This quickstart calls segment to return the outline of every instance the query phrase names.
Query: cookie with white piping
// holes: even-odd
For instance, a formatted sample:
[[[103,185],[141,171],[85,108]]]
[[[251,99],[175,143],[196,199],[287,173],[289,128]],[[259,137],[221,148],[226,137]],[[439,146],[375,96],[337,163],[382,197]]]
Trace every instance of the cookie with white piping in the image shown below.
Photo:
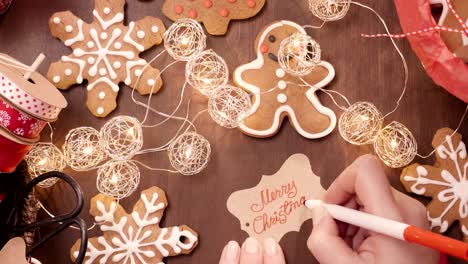
[[[296,32],[306,33],[300,25],[290,21],[279,21],[270,24],[260,32],[255,43],[257,58],[253,61],[237,68],[234,74],[234,82],[239,86],[253,95],[253,106],[248,116],[239,127],[245,134],[255,137],[264,138],[273,136],[278,132],[284,120],[287,116],[297,132],[306,138],[312,139],[324,137],[332,132],[336,124],[336,116],[332,110],[323,106],[315,94],[318,89],[304,86],[302,81],[297,77],[287,73],[283,70],[278,62],[278,50],[282,41]],[[335,73],[333,66],[326,61],[322,61],[310,73],[302,77],[307,82],[321,88],[327,85],[333,80]],[[279,88],[273,90],[274,86]]]
[[[203,23],[208,33],[212,35],[224,35],[227,33],[229,24],[231,20],[239,20],[251,18],[260,12],[266,3],[266,0],[197,0],[193,1],[185,0],[166,0],[162,8],[163,13],[169,18],[174,21],[183,18],[190,18],[202,23]]]
[[[136,22],[130,22],[128,26],[123,25],[125,0],[95,0],[95,8],[93,12],[94,20],[89,25],[69,11],[56,13],[51,16],[49,23],[52,34],[73,50],[72,55],[62,56],[60,60],[51,64],[48,73],[49,80],[60,89],[67,89],[74,84],[81,84],[85,79],[89,81],[87,87],[88,93],[87,106],[96,117],[105,117],[115,109],[117,105],[116,100],[119,89],[119,83],[123,82],[130,87],[135,89],[142,95],[153,93],[157,93],[162,86],[162,81],[159,70],[148,65],[146,60],[139,58],[140,53],[162,42],[165,27],[161,20],[153,17],[146,17]]]
[[[101,236],[89,238],[84,264],[96,264],[100,263],[115,264],[150,264],[162,263],[163,258],[185,254],[190,254],[198,244],[198,234],[186,225],[170,227],[159,227],[165,209],[168,205],[167,198],[164,191],[157,187],[151,187],[141,193],[140,198],[133,207],[133,212],[127,213],[119,202],[108,196],[100,194],[91,199],[90,211],[102,232]],[[81,241],[77,241],[70,251],[72,260],[76,260]]]
[[[466,146],[462,140],[462,136],[449,128],[442,128],[437,131],[432,141],[432,145],[436,150],[436,162],[433,166],[429,165],[421,165],[417,163],[411,165],[405,168],[401,174],[400,179],[402,184],[408,192],[432,198],[432,200],[427,206],[427,217],[431,224],[431,229],[438,232],[442,233],[446,232],[451,225],[458,221],[465,242],[468,242],[468,154]]]

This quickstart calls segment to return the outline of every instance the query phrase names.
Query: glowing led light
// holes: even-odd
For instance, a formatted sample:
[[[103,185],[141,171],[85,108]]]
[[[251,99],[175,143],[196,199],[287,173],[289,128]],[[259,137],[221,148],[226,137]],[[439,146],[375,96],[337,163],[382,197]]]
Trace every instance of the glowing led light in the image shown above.
[[[372,104],[367,102],[359,102],[350,106],[342,115],[339,120],[338,128],[341,135],[345,140],[355,145],[364,145],[373,143],[382,127],[383,123],[383,117],[379,110]]]
[[[406,166],[413,160],[417,153],[417,143],[412,133],[403,124],[393,121],[380,131],[374,143],[374,148],[376,153],[384,163],[393,168],[398,168]]]

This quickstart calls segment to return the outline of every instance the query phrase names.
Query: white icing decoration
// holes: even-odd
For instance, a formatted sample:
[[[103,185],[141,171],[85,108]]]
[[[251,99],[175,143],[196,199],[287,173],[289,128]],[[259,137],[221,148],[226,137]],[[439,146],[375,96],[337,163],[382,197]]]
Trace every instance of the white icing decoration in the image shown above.
[[[83,81],[83,71],[86,64],[87,63],[83,61],[78,59],[74,59],[67,56],[62,56],[62,61],[67,62],[71,62],[77,64],[79,67],[79,72],[76,78],[76,82],[79,84],[81,84]]]
[[[159,31],[159,27],[155,25],[151,27],[151,31],[154,33],[157,33]]]
[[[58,17],[54,17],[53,20],[53,21],[55,24],[59,24],[61,21],[62,20]]]
[[[134,74],[136,74],[134,75],[138,77],[141,76],[142,72],[142,70],[138,69],[136,70],[135,70]]]
[[[130,22],[128,26],[129,29],[124,37],[124,42],[128,43],[132,45],[140,51],[144,51],[144,46],[141,45],[133,40],[130,36],[135,26],[135,22]]]
[[[83,22],[82,20],[78,20],[77,22],[78,32],[75,37],[72,38],[64,41],[64,43],[66,46],[70,46],[77,42],[82,41],[84,40],[83,27]]]
[[[155,84],[155,80],[153,79],[148,79],[147,83],[149,86],[153,86]]]
[[[438,23],[439,26],[441,26],[443,25],[448,14],[449,10],[446,0],[430,0],[430,4],[441,4],[443,8]]]
[[[104,14],[110,14],[111,11],[109,7],[105,7],[103,10]]]
[[[282,94],[278,94],[277,99],[278,102],[282,104],[286,103],[287,101],[287,96],[285,94],[281,93]]]
[[[126,67],[126,72],[127,78],[125,79],[125,83],[126,85],[130,85],[132,83],[131,74],[130,72],[133,67],[138,66],[143,66],[147,64],[147,63],[145,60],[141,59],[137,61],[133,61],[127,62]]]
[[[436,151],[440,159],[449,160],[454,164],[456,175],[446,170],[442,170],[440,175],[443,180],[434,180],[427,178],[428,172],[426,168],[422,166],[416,167],[417,178],[406,175],[403,179],[407,182],[414,182],[410,188],[413,193],[421,195],[425,194],[427,186],[433,185],[445,188],[437,196],[437,200],[447,204],[444,211],[441,212],[439,216],[432,217],[428,212],[428,218],[431,223],[431,228],[438,227],[441,233],[447,231],[449,224],[444,218],[449,211],[459,202],[458,213],[461,219],[468,217],[468,181],[467,177],[468,170],[468,166],[466,145],[462,142],[455,148],[451,137],[447,134],[445,143],[437,148]],[[462,232],[464,227],[461,224]]]
[[[69,33],[73,31],[73,27],[70,25],[68,25],[65,27],[65,31]]]
[[[283,89],[285,89],[287,87],[287,83],[284,81],[282,80],[278,82],[278,88]]]
[[[98,27],[92,24],[88,27],[83,27],[84,23],[82,20],[77,20],[76,28],[78,32],[74,37],[64,41],[67,46],[77,43],[82,43],[81,48],[74,48],[72,56],[63,56],[61,61],[76,63],[78,69],[70,68],[65,68],[65,75],[70,76],[76,76],[76,83],[82,83],[84,77],[94,77],[88,86],[88,90],[92,90],[97,85],[101,83],[109,85],[115,93],[119,91],[118,82],[121,80],[115,71],[125,67],[127,75],[120,78],[125,78],[125,83],[133,83],[135,70],[134,66],[143,66],[147,64],[146,61],[138,58],[134,51],[134,47],[140,51],[144,51],[144,46],[134,41],[131,37],[132,32],[135,30],[136,24],[132,21],[125,30],[125,35],[120,27],[110,27],[117,23],[122,22],[124,17],[123,13],[119,13],[108,20],[104,20],[95,9],[93,12],[95,19],[99,23]],[[101,14],[106,13],[105,8],[100,10]],[[145,31],[135,33],[141,36]],[[91,38],[85,40],[85,35]],[[84,29],[89,30],[89,32],[83,32]],[[84,76],[84,71],[86,71],[87,76]]]
[[[119,90],[119,86],[110,80],[110,79],[106,77],[102,77],[96,80],[96,81],[92,83],[87,86],[87,90],[90,91],[99,83],[103,82],[108,84],[112,89],[114,92],[118,92]]]
[[[286,74],[284,70],[280,68],[278,68],[275,73],[278,78],[284,78]]]
[[[122,22],[124,18],[124,15],[121,13],[117,13],[114,17],[107,21],[104,21],[101,17],[97,11],[98,10],[93,10],[93,14],[99,22],[101,26],[104,30],[106,30],[111,26],[116,23]]]
[[[77,57],[81,57],[87,55],[95,55],[97,58],[96,62],[93,66],[89,68],[88,73],[91,77],[96,76],[98,69],[98,67],[101,61],[106,65],[107,71],[112,79],[116,79],[117,75],[111,66],[109,60],[108,55],[123,57],[130,60],[134,58],[135,54],[130,51],[115,51],[108,49],[113,43],[122,33],[122,32],[119,28],[115,28],[109,41],[106,46],[102,46],[97,35],[98,35],[96,29],[92,28],[90,31],[90,35],[96,46],[99,49],[95,51],[85,51],[81,49],[74,49],[73,54]]]
[[[461,32],[462,36],[463,46],[468,46],[468,36],[466,34],[462,33]],[[468,26],[468,18],[465,23],[466,26]]]
[[[100,37],[102,40],[106,40],[108,38],[108,34],[106,32],[102,32],[100,35]]]
[[[97,114],[103,114],[104,112],[104,108],[103,107],[99,107],[98,109],[97,107]]]
[[[287,105],[281,105],[276,111],[274,117],[272,126],[270,128],[263,130],[255,130],[246,126],[242,123],[239,128],[248,134],[260,136],[268,136],[273,134],[279,129],[281,114],[287,112],[291,121],[298,132],[305,137],[311,139],[324,137],[332,132],[336,125],[336,116],[332,110],[323,106],[315,95],[316,89],[312,88],[306,92],[306,97],[317,110],[320,113],[329,117],[330,121],[329,127],[323,131],[316,133],[311,133],[304,130],[299,123],[291,106]],[[242,76],[245,71],[255,69],[261,69],[264,65],[264,55],[260,50],[261,44],[265,42],[266,37],[268,37],[270,32],[275,29],[287,25],[295,28],[301,33],[306,34],[305,30],[299,25],[290,21],[281,21],[271,25],[264,30],[258,42],[257,51],[257,59],[247,64],[241,66],[235,71],[234,76],[235,81],[242,87],[254,95],[254,103],[249,114],[255,113],[259,108],[261,100],[261,89],[254,85],[243,80]],[[318,88],[322,88],[331,82],[335,75],[335,71],[332,65],[326,61],[322,61],[319,66],[326,68],[329,73],[327,77],[315,85]]]
[[[104,68],[100,68],[99,73],[102,77],[103,76],[107,74],[107,70]]]
[[[103,100],[104,99],[106,95],[104,91],[101,91],[98,95],[99,99]]]
[[[59,75],[58,77],[57,75],[53,77],[53,82],[55,83],[59,83],[61,79]]]
[[[145,32],[141,30],[137,32],[137,37],[141,39],[143,39],[145,36]]]
[[[156,239],[152,236],[154,229],[150,227],[159,225],[160,219],[153,213],[163,211],[166,206],[163,202],[159,202],[159,197],[158,193],[153,193],[150,201],[146,194],[142,194],[140,198],[144,205],[145,211],[141,213],[135,211],[130,215],[137,228],[135,229],[131,226],[126,226],[130,222],[127,216],[122,216],[119,221],[114,217],[117,207],[115,202],[111,203],[108,210],[102,202],[98,200],[95,207],[102,215],[94,217],[96,222],[104,222],[100,227],[101,231],[110,233],[115,236],[108,242],[103,236],[98,237],[96,242],[89,240],[84,264],[88,264],[97,263],[98,259],[100,264],[109,263],[111,259],[113,262],[125,264],[140,262],[144,264],[153,263],[157,250],[164,257],[169,257],[170,250],[178,254],[185,250],[192,249],[198,239],[192,233],[187,230],[182,230],[178,227],[172,227],[170,232],[168,228],[162,228]],[[79,252],[75,251],[72,256],[77,257]],[[151,262],[145,262],[147,258]],[[185,238],[182,243],[181,238]]]

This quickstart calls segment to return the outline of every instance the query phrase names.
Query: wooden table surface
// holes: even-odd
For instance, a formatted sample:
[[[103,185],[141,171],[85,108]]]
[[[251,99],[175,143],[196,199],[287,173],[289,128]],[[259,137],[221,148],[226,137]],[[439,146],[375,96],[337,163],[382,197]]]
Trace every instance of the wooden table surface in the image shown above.
[[[187,224],[199,232],[200,244],[192,255],[165,259],[167,263],[216,263],[224,244],[230,240],[244,241],[247,234],[240,230],[239,222],[226,210],[226,199],[234,191],[255,186],[263,174],[273,174],[290,155],[303,152],[310,158],[313,170],[320,177],[323,187],[328,187],[338,174],[358,156],[373,151],[368,147],[356,147],[345,142],[336,130],[330,135],[320,140],[308,140],[302,137],[285,121],[279,134],[272,138],[260,140],[243,135],[240,131],[225,129],[217,125],[205,114],[197,123],[198,131],[212,143],[212,158],[207,168],[200,175],[184,176],[141,169],[141,183],[135,195],[121,201],[125,208],[130,209],[138,198],[140,191],[155,185],[165,190],[169,200],[169,207],[162,222],[162,226]],[[400,59],[387,39],[362,39],[359,34],[383,32],[383,28],[374,15],[360,7],[352,6],[347,16],[340,21],[326,24],[322,30],[312,30],[308,32],[321,44],[323,58],[334,65],[337,73],[336,78],[328,87],[344,94],[352,101],[370,101],[385,113],[391,110],[400,94],[403,82],[403,73]],[[92,21],[93,0],[15,0],[8,12],[0,17],[0,52],[6,53],[26,63],[31,63],[41,51],[49,58],[39,69],[45,75],[49,63],[69,54],[70,50],[50,34],[47,22],[50,16],[57,11],[70,10],[86,21]],[[436,129],[447,126],[455,128],[466,105],[435,85],[426,75],[419,61],[413,53],[405,39],[397,43],[402,49],[408,61],[410,71],[408,90],[399,109],[385,121],[397,120],[408,126],[418,140],[420,153],[427,153],[432,150],[430,144]],[[231,73],[239,65],[249,62],[255,58],[254,41],[260,29],[266,24],[276,20],[287,19],[303,24],[320,24],[309,11],[306,0],[281,1],[269,0],[262,12],[253,19],[233,22],[226,36],[218,37],[208,36],[207,45],[226,59]],[[142,118],[145,112],[130,101],[130,89],[122,88],[118,100],[119,108],[106,119],[99,119],[92,116],[85,106],[86,90],[84,84],[64,92],[70,106],[62,112],[58,121],[53,124],[55,144],[61,146],[68,131],[79,126],[91,126],[99,129],[109,118],[119,115],[130,115]],[[152,105],[160,110],[168,112],[176,106],[184,78],[184,64],[178,63],[163,75],[165,83],[162,91],[153,98]],[[302,225],[301,231],[287,234],[281,241],[288,263],[317,263],[306,248],[306,241],[311,229],[311,220]],[[79,235],[75,230],[68,230],[48,243],[36,256],[44,263],[69,263],[69,249]],[[162,0],[145,1],[127,0],[126,22],[136,20],[147,15],[161,18],[167,27],[172,23],[161,14]],[[55,213],[64,212],[74,204],[64,185],[58,184],[42,195],[46,205]],[[97,194],[96,183],[96,171],[80,173],[67,170],[81,185],[84,192],[86,204],[81,216],[90,226],[93,221],[88,212],[90,198]],[[388,23],[392,32],[399,32],[400,28],[393,1],[385,0],[360,0],[379,12]],[[144,131],[145,147],[158,146],[168,140],[178,127],[179,122],[170,122],[163,126]],[[169,168],[170,164],[165,153],[137,156],[138,160],[154,167]],[[190,89],[184,100],[192,98],[190,109],[191,116],[206,107],[208,101]],[[389,177],[394,187],[402,191],[399,179],[400,170],[388,170]],[[167,55],[153,64],[160,69],[172,61]],[[143,58],[149,59],[163,49],[161,45],[143,54]],[[326,96],[320,95],[322,102],[336,111],[337,115],[342,114]],[[468,126],[466,122],[460,131],[468,139]],[[49,140],[47,128],[41,137],[45,141]],[[90,237],[101,233],[95,229],[89,232]],[[457,226],[449,234],[457,236],[459,231]],[[420,162],[430,164],[434,162],[431,158]],[[152,115],[150,119],[154,122],[161,119]]]

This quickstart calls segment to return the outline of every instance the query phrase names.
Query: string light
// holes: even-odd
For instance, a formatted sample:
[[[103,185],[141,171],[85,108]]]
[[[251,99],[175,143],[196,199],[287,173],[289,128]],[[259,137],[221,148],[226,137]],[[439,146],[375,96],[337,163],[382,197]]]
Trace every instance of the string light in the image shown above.
[[[309,0],[309,8],[313,15],[326,22],[330,21],[334,21],[342,19],[345,16],[349,10],[351,1],[349,0]]]
[[[393,121],[379,132],[374,143],[374,148],[376,153],[384,163],[393,168],[398,168],[406,166],[413,160],[417,153],[417,143],[414,137],[407,127],[400,123],[395,121]]]
[[[278,60],[281,67],[287,72],[295,76],[303,76],[308,74],[320,63],[321,53],[320,45],[313,39],[309,36],[300,32],[296,32],[282,41],[279,48],[278,55]]]
[[[139,184],[140,180],[140,172],[138,166],[134,162],[130,161],[110,161],[100,167],[98,171],[98,175],[96,185],[99,192],[112,197],[116,199],[121,199],[125,198],[129,196],[135,191]]]
[[[207,165],[209,161],[211,153],[211,147],[209,141],[201,135],[197,133],[193,132],[186,132],[181,135],[175,140],[171,143],[168,149],[168,156],[171,164],[175,170],[184,175],[193,175],[198,173],[202,171]]]
[[[204,95],[209,96],[213,90],[218,87],[226,85],[228,81],[229,74],[227,65],[223,58],[218,55],[211,49],[203,52],[197,55],[191,60],[187,64],[185,73],[187,82],[193,87],[198,90]]]
[[[344,139],[349,142],[356,145],[363,145],[373,143],[382,127],[383,123],[383,117],[380,111],[372,104],[368,102],[357,102],[349,107],[341,116],[339,122],[339,132]]]
[[[249,95],[243,90],[239,88],[230,85],[226,85],[214,90],[209,99],[208,106],[208,111],[213,120],[220,125],[227,128],[233,128],[238,127],[241,122],[248,116],[249,111],[251,108],[251,103]]]
[[[100,130],[100,137],[105,151],[110,158],[117,160],[127,160],[132,158],[143,146],[143,138],[142,125],[136,118],[128,116],[117,116],[108,121]]]
[[[35,178],[43,174],[48,172],[55,171],[62,172],[66,165],[64,157],[62,153],[54,144],[50,143],[36,143],[25,158],[31,178]],[[46,188],[53,186],[58,180],[58,178],[49,178],[39,183],[39,186]]]
[[[99,133],[96,129],[89,127],[80,127],[70,131],[65,138],[65,142],[62,148],[63,150],[66,163],[73,169],[77,171],[84,171],[92,169],[98,165],[106,156],[101,144]]]
[[[176,60],[181,61],[187,61],[204,50],[206,46],[206,36],[200,24],[196,21],[192,19],[179,19],[170,26],[167,30],[164,35],[164,45],[169,54]]]

